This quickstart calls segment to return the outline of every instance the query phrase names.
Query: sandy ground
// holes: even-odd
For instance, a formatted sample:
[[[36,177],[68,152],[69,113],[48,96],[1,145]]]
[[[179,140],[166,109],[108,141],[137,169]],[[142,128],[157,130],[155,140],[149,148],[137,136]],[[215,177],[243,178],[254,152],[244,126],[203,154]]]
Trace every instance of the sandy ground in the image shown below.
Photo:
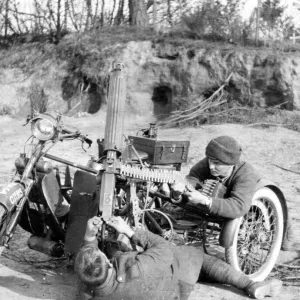
[[[280,186],[287,199],[297,240],[300,246],[300,200],[299,192],[300,175],[277,167],[281,166],[300,173],[300,134],[283,128],[274,126],[267,128],[226,124],[228,125],[208,126],[197,128],[169,129],[160,129],[159,134],[160,139],[173,140],[190,140],[191,144],[188,163],[183,166],[183,171],[187,172],[189,168],[203,156],[205,147],[211,138],[221,135],[230,135],[237,139],[243,147],[243,159],[252,163],[264,177],[271,180]],[[5,251],[0,259],[0,300],[41,299],[58,300],[62,299],[69,300],[73,299],[76,291],[76,277],[72,269],[68,268],[67,261],[56,261],[45,255],[28,249],[26,245],[29,234],[18,228],[11,244],[11,249]],[[14,167],[14,160],[22,150],[24,144],[30,133],[30,126],[23,127],[24,120],[18,120],[0,116],[0,126],[1,130],[0,143],[0,185],[7,183]],[[204,299],[240,300],[249,298],[239,291],[233,288],[216,284],[197,284],[189,300]],[[59,143],[50,153],[84,164],[88,161],[90,155],[97,155],[97,149],[96,142],[86,153],[82,149],[79,141]],[[89,135],[91,139],[103,138],[104,133],[105,115],[103,113],[96,116],[85,116],[78,118],[66,118],[65,122],[76,126]],[[300,278],[293,280],[286,281],[281,294],[273,299],[299,299],[300,293]],[[149,120],[131,117],[126,120],[126,134],[135,134],[139,129],[148,127]],[[282,263],[300,265],[300,247],[296,251],[282,252],[278,262]],[[279,278],[300,277],[299,269],[290,269],[277,266],[271,275]]]

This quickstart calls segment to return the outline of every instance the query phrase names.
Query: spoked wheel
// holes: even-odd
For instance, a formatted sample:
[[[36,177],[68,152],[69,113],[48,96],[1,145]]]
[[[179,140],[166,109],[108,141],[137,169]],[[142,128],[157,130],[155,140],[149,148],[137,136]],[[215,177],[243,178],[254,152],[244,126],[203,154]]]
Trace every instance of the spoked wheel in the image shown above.
[[[164,213],[156,209],[145,209],[141,212],[143,212],[142,219],[142,224],[152,232],[160,235],[166,239],[170,241],[172,240],[174,233],[173,224],[170,218]],[[167,224],[167,226],[162,226],[161,222],[162,217],[165,221],[164,224]]]
[[[283,213],[280,201],[275,193],[267,187],[263,187],[257,191],[254,195],[251,208],[245,216],[240,218],[238,224],[235,234],[233,244],[230,248],[225,249],[226,261],[236,269],[243,272],[255,281],[263,281],[270,273],[275,264],[279,254],[283,237],[284,222],[283,217]]]
[[[0,255],[1,255],[5,247],[4,248],[5,240],[4,241],[5,236],[4,235],[8,224],[9,224],[11,218],[11,214],[7,212],[5,208],[0,204]]]

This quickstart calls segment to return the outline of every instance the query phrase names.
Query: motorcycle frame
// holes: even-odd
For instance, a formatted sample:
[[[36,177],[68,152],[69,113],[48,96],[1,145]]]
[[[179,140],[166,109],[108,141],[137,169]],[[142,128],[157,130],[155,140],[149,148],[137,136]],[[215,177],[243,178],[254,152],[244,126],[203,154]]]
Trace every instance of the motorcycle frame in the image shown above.
[[[12,204],[8,198],[4,198],[1,202],[8,212],[15,210],[12,215],[12,217],[6,228],[6,230],[4,234],[5,240],[4,244],[7,246],[10,240],[17,225],[24,207],[25,203],[30,200],[28,196],[32,188],[35,183],[35,179],[30,179],[32,171],[36,168],[36,165],[41,158],[44,157],[64,164],[75,168],[80,169],[93,174],[99,173],[96,170],[80,164],[75,163],[71,161],[43,152],[45,145],[45,141],[40,141],[34,146],[33,153],[25,167],[20,179],[13,180],[13,182],[17,183],[23,188],[24,192],[23,197],[19,199],[16,203]],[[58,228],[60,227],[59,222],[57,218],[53,218],[54,223],[54,227]],[[62,236],[63,232],[60,232],[60,236]]]

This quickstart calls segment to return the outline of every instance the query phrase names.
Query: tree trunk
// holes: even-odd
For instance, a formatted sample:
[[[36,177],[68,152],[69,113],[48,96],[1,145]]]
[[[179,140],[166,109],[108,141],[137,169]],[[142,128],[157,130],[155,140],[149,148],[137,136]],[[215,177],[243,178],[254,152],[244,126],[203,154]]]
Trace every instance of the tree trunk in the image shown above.
[[[129,7],[129,24],[133,26],[144,27],[148,27],[149,23],[146,7],[144,0],[130,0],[128,1]]]
[[[96,23],[98,15],[99,0],[96,1],[94,16],[92,22],[92,27],[95,28]]]
[[[124,0],[120,0],[119,3],[118,10],[116,16],[114,20],[114,25],[119,25],[123,22],[124,18],[124,12],[123,14],[124,8]]]
[[[90,28],[92,16],[92,4],[91,2],[93,1],[89,0],[86,0],[87,10],[87,15],[85,29],[88,30]]]
[[[172,16],[171,7],[171,0],[167,0],[167,9],[168,21],[171,27],[173,26]]]
[[[102,28],[104,24],[104,12],[105,0],[102,0],[101,5],[101,15],[100,22]]]
[[[58,43],[60,41],[61,37],[61,0],[58,0],[57,5],[57,17],[56,34],[56,42]]]
[[[15,19],[19,33],[20,35],[22,32],[22,31],[19,18],[19,14],[18,9],[16,3],[14,3],[14,7],[15,13],[14,12]]]
[[[4,35],[6,40],[7,39],[8,27],[9,20],[8,19],[9,4],[9,0],[6,0],[5,9],[5,30]]]
[[[63,26],[64,30],[67,30],[67,17],[69,9],[69,4],[67,0],[65,0],[64,5],[64,22]]]
[[[153,2],[153,27],[155,32],[157,32],[157,1],[155,0]]]
[[[75,12],[73,0],[70,0],[70,2],[67,0],[68,6],[68,11],[70,19],[76,31],[79,31],[79,26],[78,28],[77,22],[75,18]]]
[[[115,2],[113,2],[113,6],[111,12],[109,20],[109,24],[112,25],[113,24],[114,14],[115,9],[116,5],[116,0],[112,0]]]

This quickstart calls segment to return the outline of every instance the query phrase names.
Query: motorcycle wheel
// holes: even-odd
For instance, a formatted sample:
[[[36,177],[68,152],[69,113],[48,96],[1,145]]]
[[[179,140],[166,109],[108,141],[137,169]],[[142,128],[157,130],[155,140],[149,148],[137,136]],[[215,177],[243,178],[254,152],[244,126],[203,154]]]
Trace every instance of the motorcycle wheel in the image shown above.
[[[226,261],[236,269],[244,273],[254,281],[263,281],[270,273],[275,264],[280,252],[283,236],[284,224],[283,213],[280,201],[275,193],[266,186],[256,191],[253,198],[251,207],[248,213],[244,216],[240,218],[234,236],[233,245],[229,248],[225,249],[225,253]]]
[[[6,210],[1,204],[0,207],[0,257],[5,247],[4,246],[4,236],[3,236],[6,230],[6,228],[9,223],[11,218],[11,214],[9,212],[8,214]]]

